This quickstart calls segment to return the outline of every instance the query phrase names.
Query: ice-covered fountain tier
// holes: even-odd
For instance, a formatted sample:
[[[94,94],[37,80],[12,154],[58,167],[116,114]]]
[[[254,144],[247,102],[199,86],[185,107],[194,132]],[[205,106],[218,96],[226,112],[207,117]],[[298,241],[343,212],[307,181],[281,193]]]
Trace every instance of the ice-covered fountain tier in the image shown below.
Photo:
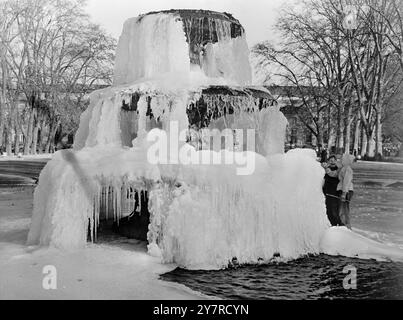
[[[113,86],[93,93],[88,109],[82,115],[73,150],[58,152],[42,171],[34,199],[34,210],[28,244],[69,248],[80,248],[96,238],[100,220],[109,219],[117,223],[131,220],[148,226],[145,230],[130,228],[129,232],[148,239],[149,254],[161,256],[162,261],[193,269],[214,269],[226,267],[235,256],[240,263],[254,263],[271,260],[274,256],[289,259],[321,252],[342,253],[334,243],[334,233],[330,234],[321,187],[324,173],[313,152],[300,149],[284,154],[284,143],[287,121],[266,89],[251,86],[251,71],[248,48],[243,27],[231,15],[199,10],[174,10],[148,14],[126,21],[118,45]],[[216,129],[214,134],[222,135],[228,143],[223,147],[201,148],[188,133],[189,129]],[[255,129],[253,135],[242,138],[236,129]],[[198,141],[205,139],[205,130],[195,135]],[[213,160],[213,165],[199,164],[206,160]],[[355,248],[350,238],[348,248]],[[361,240],[367,249],[367,240]],[[153,162],[158,155],[160,162]],[[183,129],[186,134],[178,136]]]

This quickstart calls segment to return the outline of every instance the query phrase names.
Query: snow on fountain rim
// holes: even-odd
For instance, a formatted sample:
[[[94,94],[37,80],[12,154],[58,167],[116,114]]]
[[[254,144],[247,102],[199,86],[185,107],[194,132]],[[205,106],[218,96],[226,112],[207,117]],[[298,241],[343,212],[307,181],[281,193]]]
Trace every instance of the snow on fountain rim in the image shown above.
[[[118,94],[122,95],[131,94],[138,92],[145,94],[163,94],[169,96],[174,96],[181,95],[186,92],[200,93],[204,89],[206,89],[212,86],[223,86],[231,88],[237,88],[241,87],[235,82],[222,78],[208,78],[200,69],[186,73],[176,74],[168,73],[162,74],[158,77],[150,78],[143,78],[129,84],[115,85],[97,90],[96,90],[89,94],[90,99],[99,99],[109,97]],[[253,86],[262,91],[270,94],[269,90],[262,86]]]

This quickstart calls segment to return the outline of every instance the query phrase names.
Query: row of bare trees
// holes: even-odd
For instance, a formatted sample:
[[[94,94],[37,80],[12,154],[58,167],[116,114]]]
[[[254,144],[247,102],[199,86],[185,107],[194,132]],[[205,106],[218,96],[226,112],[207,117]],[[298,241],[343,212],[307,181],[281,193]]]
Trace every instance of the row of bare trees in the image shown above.
[[[89,16],[85,14],[85,0],[7,0],[0,3],[0,148],[9,154],[21,152],[31,154],[53,151],[58,141],[65,136],[74,133],[78,124],[80,114],[86,106],[86,95],[97,86],[109,85],[111,81],[115,46],[115,40],[109,36],[98,25],[91,22]]]
[[[293,89],[288,94],[288,103],[294,106],[300,120],[317,138],[318,144],[336,147],[338,152],[358,152],[369,157],[382,156],[383,124],[392,103],[396,103],[395,95],[402,89],[403,71],[403,0],[306,0],[284,9],[275,27],[281,34],[281,41],[277,43],[266,42],[256,45],[253,50],[259,66],[264,68],[267,75],[266,81],[279,83]]]

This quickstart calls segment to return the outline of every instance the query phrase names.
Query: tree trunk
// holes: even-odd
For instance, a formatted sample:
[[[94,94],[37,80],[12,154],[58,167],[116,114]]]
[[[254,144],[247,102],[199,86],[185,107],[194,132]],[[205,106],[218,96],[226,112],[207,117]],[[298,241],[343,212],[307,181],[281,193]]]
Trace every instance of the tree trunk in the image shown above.
[[[12,149],[12,143],[13,127],[11,123],[9,123],[6,134],[6,152],[8,156],[11,156],[13,154]]]
[[[361,129],[361,155],[363,158],[366,154],[367,150],[367,146],[368,142],[367,137],[365,130],[365,129],[362,124]]]
[[[39,123],[38,112],[36,108],[34,111],[35,118],[34,116],[34,126],[33,135],[32,148],[31,153],[35,155],[37,154],[38,135],[39,131]]]
[[[321,150],[320,150],[321,152],[324,148],[324,143],[323,134],[320,130],[317,136],[316,135],[317,142],[317,146],[321,148]]]
[[[6,125],[5,126],[6,116],[6,100],[7,80],[8,76],[7,71],[7,64],[5,60],[5,50],[4,46],[1,46],[0,54],[1,70],[2,76],[1,80],[0,105],[0,155],[3,150],[4,142],[3,138],[4,136]]]
[[[33,136],[32,147],[31,154],[37,155],[37,147],[39,128],[38,124],[37,122],[33,131]]]
[[[31,150],[32,140],[33,132],[34,116],[34,112],[31,108],[29,116],[28,125],[26,132],[25,141],[24,151],[24,155],[29,155]]]
[[[59,122],[54,120],[52,120],[51,123],[49,130],[48,138],[45,149],[45,153],[51,153],[55,152],[55,137],[59,126]]]
[[[15,133],[16,131],[14,142],[15,153],[17,156],[20,152],[20,140],[21,130],[19,126],[17,125],[16,124]]]
[[[332,148],[336,146],[337,146],[337,137],[335,132],[335,128],[333,127],[332,127],[329,132],[328,149],[329,154],[333,153],[332,152]]]
[[[374,131],[370,132],[372,133],[367,133],[367,140],[366,155],[367,157],[372,158],[375,156],[375,146]]]
[[[3,106],[4,106],[2,102],[0,100],[0,155],[3,148],[3,140],[4,128],[3,111]]]
[[[342,118],[343,112],[341,105],[338,110],[337,125],[337,129],[336,148],[336,153],[342,153],[343,151],[343,139],[344,141],[343,132]]]
[[[383,146],[382,129],[381,116],[381,112],[379,111],[377,111],[376,120],[376,135],[375,139],[376,143],[375,154],[376,156],[381,158],[383,155]]]
[[[344,153],[349,154],[350,154],[351,144],[351,139],[352,123],[353,117],[352,112],[351,103],[347,103],[345,110],[344,125],[345,126],[344,131]]]
[[[0,137],[1,135],[0,142],[0,155],[1,157],[3,150],[4,152],[4,127],[3,125],[2,129],[0,125]]]
[[[355,127],[354,140],[354,145],[353,150],[354,155],[358,155],[359,149],[360,132],[361,122],[360,117],[358,116]]]
[[[344,153],[350,154],[351,144],[351,123],[349,120],[348,123],[346,127],[345,140]]]
[[[53,127],[52,121],[51,124],[50,124],[48,133],[47,138],[46,144],[44,149],[44,153],[47,154],[51,153],[50,152],[51,138]]]
[[[44,152],[45,146],[45,135],[46,121],[45,116],[41,124],[39,136],[39,152],[40,154]]]
[[[15,114],[18,110],[17,111],[18,103],[18,96],[15,96],[12,100],[12,101],[9,105],[9,117],[7,123],[8,123],[6,140],[6,151],[8,155],[12,155],[13,154],[12,150],[13,144],[13,134],[16,132],[14,131],[15,125]]]

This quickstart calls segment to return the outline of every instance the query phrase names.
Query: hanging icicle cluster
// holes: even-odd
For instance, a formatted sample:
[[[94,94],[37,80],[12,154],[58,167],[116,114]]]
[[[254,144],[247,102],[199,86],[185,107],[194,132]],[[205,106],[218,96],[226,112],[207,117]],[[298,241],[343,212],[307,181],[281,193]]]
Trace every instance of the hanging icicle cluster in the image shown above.
[[[275,103],[275,101],[268,91],[264,91],[257,88],[252,89],[248,88],[241,89],[224,86],[213,86],[203,90],[200,99],[194,103],[190,104],[187,111],[189,118],[190,125],[194,128],[200,129],[208,127],[214,120],[227,117],[231,115],[240,115],[243,113],[256,113],[264,109],[272,107]]]
[[[202,99],[206,103],[207,107],[207,114],[215,118],[221,117],[230,114],[238,114],[242,112],[254,112],[259,110],[259,100],[254,98],[253,96],[241,96],[219,95],[215,95],[203,94]]]
[[[220,18],[214,17],[194,17],[182,17],[187,41],[189,43],[190,57],[190,63],[202,66],[201,56],[202,57],[205,49],[204,46],[208,43],[214,43],[228,41],[232,38],[241,37],[243,34],[243,29],[238,22],[238,25],[235,21],[225,20],[221,17]]]
[[[97,185],[93,198],[93,212],[89,219],[90,238],[93,243],[97,238],[97,230],[101,220],[107,220],[111,219],[118,224],[121,219],[130,216],[135,213],[141,214],[145,208],[141,207],[148,202],[146,197],[152,183],[140,180],[136,182],[130,181],[126,178],[113,180],[102,177],[96,179]]]

